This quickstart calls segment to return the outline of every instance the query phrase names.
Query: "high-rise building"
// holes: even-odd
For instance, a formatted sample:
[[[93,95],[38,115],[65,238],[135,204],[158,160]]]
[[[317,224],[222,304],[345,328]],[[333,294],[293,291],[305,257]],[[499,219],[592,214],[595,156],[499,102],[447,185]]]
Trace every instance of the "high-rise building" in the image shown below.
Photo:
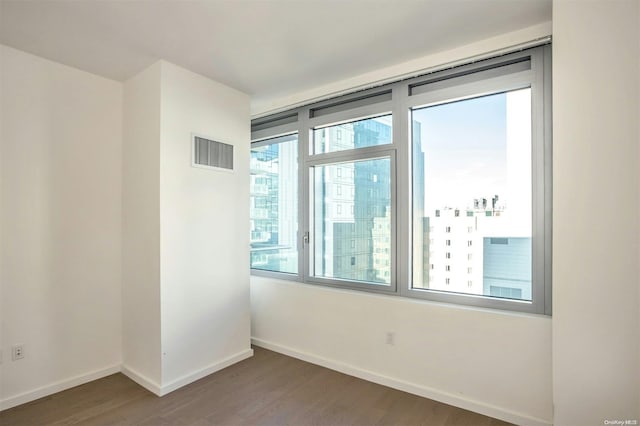
[[[368,160],[343,163],[321,168],[320,172],[323,176],[316,177],[316,182],[323,183],[316,186],[316,191],[322,191],[316,198],[325,201],[316,205],[316,209],[324,209],[316,212],[316,221],[322,217],[322,223],[316,223],[316,235],[323,235],[322,249],[316,251],[316,265],[322,265],[322,270],[315,273],[319,275],[341,279],[385,283],[390,282],[390,258],[391,254],[390,231],[390,202],[390,167],[381,167],[380,160]],[[357,122],[325,128],[319,135],[323,150],[351,149],[382,144],[391,141],[391,125],[382,120],[365,120]],[[378,250],[376,260],[374,256],[374,250]]]
[[[429,289],[526,300],[531,300],[532,271],[531,238],[505,235],[502,229],[510,213],[494,201],[498,197],[493,197],[493,201],[482,198],[477,199],[465,210],[447,208],[437,209],[424,219],[423,261],[426,266],[422,282],[414,279],[414,287]]]
[[[297,140],[292,140],[287,142],[272,144],[252,149],[250,162],[251,184],[250,212],[251,234],[250,238],[251,250],[250,260],[252,268],[286,272],[297,272],[297,256],[296,251],[297,231]]]
[[[483,243],[483,294],[492,296],[528,300],[532,300],[532,264],[531,260],[532,242],[530,237],[485,237]]]

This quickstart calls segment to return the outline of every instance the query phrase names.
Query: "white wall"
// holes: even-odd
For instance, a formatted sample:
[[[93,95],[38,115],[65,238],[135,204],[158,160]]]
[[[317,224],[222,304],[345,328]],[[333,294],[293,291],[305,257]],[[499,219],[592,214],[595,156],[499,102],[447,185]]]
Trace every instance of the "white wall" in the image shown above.
[[[136,376],[137,380],[147,382],[146,386],[158,391],[162,383],[161,369],[160,278],[160,80],[161,66],[158,62],[124,83],[123,186],[122,218],[123,252],[122,262],[123,324],[122,331],[124,368],[127,374]]]
[[[637,1],[557,1],[553,2],[554,120],[554,177],[553,368],[555,425],[602,425],[604,420],[640,419],[639,316],[639,178],[639,81],[639,14]]]
[[[551,320],[545,317],[450,306],[412,299],[333,289],[256,277],[252,277],[251,297],[252,305],[252,334],[257,344],[374,381],[448,403],[523,424],[551,424]],[[396,332],[395,345],[386,345],[386,331]]]
[[[248,96],[204,77],[163,61],[161,89],[161,152],[160,167],[162,341],[162,381],[165,392],[180,384],[202,376],[250,355],[249,257],[249,157],[250,121]],[[215,171],[191,166],[191,132],[234,146],[235,172]]]
[[[248,248],[249,242],[249,198],[238,196],[249,192],[249,99],[247,95],[164,61],[159,61],[125,83],[125,109],[123,223],[124,245],[123,306],[124,373],[155,393],[162,395],[251,355]],[[235,172],[212,171],[191,166],[192,149],[191,138],[193,132],[234,146]]]
[[[4,362],[0,364],[2,409],[120,370],[157,394],[163,394],[253,354],[250,347],[248,250],[248,197],[237,196],[249,191],[249,96],[164,62],[158,62],[122,85],[2,46],[2,237],[2,344]],[[191,131],[235,145],[235,173],[213,172],[191,167]],[[10,345],[24,343],[27,357],[16,363],[10,361]]]
[[[121,84],[0,45],[2,76],[0,85],[1,127],[1,284],[1,345],[3,360],[0,369],[0,408],[5,408],[86,380],[118,370],[121,359],[121,172],[122,88]],[[25,345],[25,359],[11,362],[11,346],[17,342]]]
[[[253,116],[260,116],[306,104],[311,102],[352,92],[356,89],[362,89],[422,74],[460,61],[464,62],[471,58],[480,56],[495,55],[497,50],[519,45],[530,41],[549,36],[551,32],[551,22],[546,22],[537,25],[475,42],[452,49],[442,51],[429,55],[415,58],[408,61],[380,69],[372,70],[365,73],[300,92],[291,93],[282,97],[266,97],[254,96],[251,100],[251,112]]]

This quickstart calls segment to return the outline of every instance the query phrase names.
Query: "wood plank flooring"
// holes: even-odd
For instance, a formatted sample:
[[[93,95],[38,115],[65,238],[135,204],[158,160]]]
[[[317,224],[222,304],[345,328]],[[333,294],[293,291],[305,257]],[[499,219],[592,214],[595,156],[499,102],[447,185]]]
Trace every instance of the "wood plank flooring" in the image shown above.
[[[120,373],[46,397],[0,413],[0,426],[26,425],[138,425],[142,426],[227,425],[309,426],[314,425],[371,425],[496,426],[509,424],[498,420],[362,380],[257,347],[254,356],[182,388],[159,399]]]

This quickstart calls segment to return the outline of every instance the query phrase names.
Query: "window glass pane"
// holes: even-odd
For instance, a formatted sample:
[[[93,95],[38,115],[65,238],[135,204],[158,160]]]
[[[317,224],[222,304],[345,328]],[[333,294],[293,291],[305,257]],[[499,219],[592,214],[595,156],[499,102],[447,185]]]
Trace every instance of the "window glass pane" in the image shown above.
[[[314,185],[314,198],[313,202],[314,216],[314,270],[317,277],[344,279],[384,285],[389,285],[391,281],[391,161],[389,157],[318,166],[313,167]],[[336,187],[342,187],[340,194],[336,191]]]
[[[297,134],[274,139],[270,145],[252,146],[250,163],[251,187],[250,203],[251,239],[250,263],[251,268],[278,272],[297,273],[298,269],[297,239],[298,223],[298,166],[298,141]]]
[[[519,90],[416,109],[412,113],[413,167],[413,288],[472,294],[523,300],[532,300],[532,191],[531,168],[531,89]]]
[[[384,116],[361,120],[322,128],[314,129],[313,134],[314,148],[312,153],[316,154],[326,153],[380,145],[390,144],[392,140],[392,134],[391,115]]]

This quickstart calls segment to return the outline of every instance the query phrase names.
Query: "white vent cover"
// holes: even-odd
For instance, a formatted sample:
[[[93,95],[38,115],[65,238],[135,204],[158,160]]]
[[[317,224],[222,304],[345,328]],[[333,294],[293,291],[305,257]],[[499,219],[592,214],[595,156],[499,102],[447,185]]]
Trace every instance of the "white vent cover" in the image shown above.
[[[197,135],[193,135],[192,139],[193,149],[193,166],[200,167],[211,168],[221,170],[233,171],[233,145],[223,143],[216,141]]]

